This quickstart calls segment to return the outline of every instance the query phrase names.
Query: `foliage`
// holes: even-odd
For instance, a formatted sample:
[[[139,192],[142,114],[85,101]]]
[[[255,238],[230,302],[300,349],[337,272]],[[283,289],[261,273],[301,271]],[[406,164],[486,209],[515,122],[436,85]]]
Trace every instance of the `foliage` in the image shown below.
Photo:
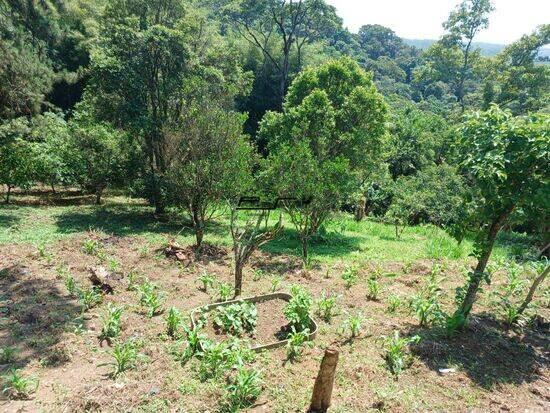
[[[107,340],[109,341],[119,336],[122,330],[121,317],[123,311],[123,307],[117,307],[109,303],[107,308],[107,312],[104,317],[102,330],[101,331],[99,337],[100,340]]]
[[[214,325],[220,328],[224,332],[236,336],[241,336],[244,332],[251,333],[255,330],[258,316],[256,307],[253,303],[245,302],[237,303],[227,306],[222,306],[218,307],[214,320]]]
[[[125,342],[116,342],[113,347],[111,355],[114,360],[113,362],[104,364],[113,367],[111,374],[110,372],[112,378],[117,378],[121,374],[136,367],[138,356],[138,344],[134,341],[130,340]]]
[[[230,284],[224,283],[219,283],[218,286],[218,297],[219,297],[218,301],[222,302],[226,301],[230,299],[233,293],[233,289]]]
[[[348,290],[349,289],[357,283],[358,279],[358,269],[354,267],[347,266],[343,273],[341,277],[344,280],[345,286]]]
[[[407,347],[411,344],[420,342],[420,336],[404,337],[400,337],[400,333],[396,330],[392,336],[383,338],[384,350],[384,357],[387,366],[391,373],[397,378],[410,363],[412,361],[411,356],[407,352]]]
[[[291,288],[291,293],[292,297],[284,309],[284,314],[291,327],[294,327],[296,331],[302,331],[310,327],[310,313],[313,300],[311,294],[299,285],[293,285]]]
[[[304,347],[309,341],[309,329],[307,328],[301,331],[296,331],[294,327],[292,327],[290,332],[287,337],[286,351],[287,353],[287,359],[293,361],[297,360],[301,356],[303,352]]]
[[[100,289],[94,286],[94,287],[86,289],[78,288],[77,292],[79,300],[82,305],[84,310],[87,311],[101,303],[103,300],[103,295]]]
[[[19,370],[12,369],[2,377],[3,384],[2,385],[2,392],[8,395],[8,397],[18,399],[26,399],[37,390],[39,384],[37,378],[23,376]]]
[[[213,274],[209,273],[205,270],[203,270],[201,274],[198,278],[198,279],[202,284],[202,288],[205,293],[210,286],[211,289],[214,285],[216,279],[215,278]]]
[[[183,316],[181,312],[176,307],[171,307],[168,312],[166,317],[167,331],[168,336],[174,338],[178,338],[180,334],[180,330],[183,320]]]
[[[327,294],[324,290],[321,294],[321,296],[317,302],[317,312],[320,317],[327,322],[330,322],[332,318],[335,314],[337,296],[332,294]]]
[[[378,300],[378,298],[380,290],[380,284],[377,278],[378,277],[369,277],[367,280],[367,287],[368,291],[367,294],[367,298],[374,301]]]
[[[360,335],[362,325],[365,319],[362,313],[359,312],[355,314],[348,314],[348,316],[343,322],[339,329],[339,333],[343,335],[348,334],[350,339],[352,340]]]
[[[421,327],[425,327],[430,323],[438,323],[444,319],[444,314],[440,306],[440,298],[441,294],[440,285],[442,279],[438,276],[440,270],[438,266],[434,266],[421,290],[410,299],[410,308],[417,315]]]
[[[262,381],[260,373],[256,369],[239,366],[235,376],[231,378],[229,383],[226,387],[226,398],[229,410],[233,411],[251,406],[259,396],[262,390]]]
[[[140,295],[140,305],[146,308],[146,313],[147,317],[151,318],[155,315],[160,311],[161,311],[164,299],[163,298],[158,290],[158,286],[146,279],[142,284],[138,286],[137,290]]]
[[[387,312],[390,313],[395,313],[402,305],[402,301],[401,297],[397,296],[398,295],[391,294],[388,298]]]

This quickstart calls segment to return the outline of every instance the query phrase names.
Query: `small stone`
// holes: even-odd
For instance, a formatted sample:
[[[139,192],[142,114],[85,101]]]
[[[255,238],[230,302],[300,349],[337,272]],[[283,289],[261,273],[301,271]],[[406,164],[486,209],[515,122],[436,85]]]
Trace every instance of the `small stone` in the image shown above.
[[[160,388],[156,386],[153,386],[149,391],[149,395],[156,395],[160,392]]]
[[[444,374],[455,373],[456,371],[456,369],[454,368],[440,368],[438,370],[440,374]]]

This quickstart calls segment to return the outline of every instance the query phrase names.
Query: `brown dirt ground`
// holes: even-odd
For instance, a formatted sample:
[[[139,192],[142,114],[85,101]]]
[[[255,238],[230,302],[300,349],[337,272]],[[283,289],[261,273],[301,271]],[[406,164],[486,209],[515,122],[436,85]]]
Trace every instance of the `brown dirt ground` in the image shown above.
[[[418,289],[432,266],[432,261],[418,262],[405,274],[401,262],[380,263],[384,272],[398,274],[381,278],[382,288],[380,301],[367,301],[365,280],[379,264],[361,268],[359,284],[347,291],[339,275],[344,262],[330,269],[331,278],[324,278],[328,268],[322,267],[304,272],[293,258],[257,253],[246,271],[243,296],[270,292],[270,275],[252,282],[252,268],[258,268],[284,276],[283,290],[293,283],[303,284],[317,298],[323,291],[337,294],[339,313],[329,324],[319,320],[319,331],[313,348],[307,350],[299,362],[287,363],[284,348],[264,353],[255,361],[264,376],[265,388],[256,406],[250,412],[302,412],[306,409],[323,350],[328,345],[338,346],[341,352],[333,398],[333,412],[363,412],[373,410],[397,412],[415,411],[538,412],[550,411],[548,362],[549,336],[543,332],[528,329],[520,333],[506,330],[488,314],[489,296],[487,291],[480,301],[468,331],[453,339],[435,339],[431,331],[419,329],[417,321],[403,308],[392,314],[386,313],[387,297],[392,293],[408,298]],[[40,386],[29,400],[0,399],[0,410],[8,412],[157,411],[212,412],[217,410],[222,393],[220,383],[200,383],[196,378],[194,362],[182,366],[168,351],[172,343],[165,335],[164,314],[147,319],[140,307],[136,292],[127,290],[127,277],[123,278],[101,305],[85,313],[83,333],[75,333],[75,321],[81,312],[77,301],[69,296],[55,268],[63,263],[82,286],[89,286],[88,268],[98,264],[98,258],[84,254],[81,246],[87,235],[81,234],[50,245],[54,258],[50,263],[29,246],[15,245],[0,246],[0,348],[11,346],[18,348],[16,364],[24,373],[39,378]],[[198,306],[213,302],[214,291],[202,292],[196,278],[204,268],[215,275],[218,281],[231,282],[231,256],[194,263],[185,267],[155,251],[144,252],[145,239],[139,237],[111,238],[102,241],[107,254],[120,260],[123,275],[133,270],[157,283],[166,296],[165,309],[174,306],[186,313]],[[109,361],[107,344],[100,345],[97,337],[102,325],[101,317],[108,302],[124,305],[122,338],[136,338],[143,341],[142,357],[137,368],[114,380],[108,377],[109,367],[100,365]],[[397,329],[404,334],[419,334],[425,339],[413,349],[414,361],[396,382],[384,367],[380,338]],[[338,328],[347,315],[359,311],[367,318],[361,336],[350,342],[338,334]],[[461,268],[465,262],[445,263],[443,289],[446,293],[445,304],[450,309],[454,289],[462,283]],[[439,374],[441,367],[455,367],[456,373]],[[491,290],[501,282],[497,276]],[[0,366],[0,373],[4,373],[9,366]]]

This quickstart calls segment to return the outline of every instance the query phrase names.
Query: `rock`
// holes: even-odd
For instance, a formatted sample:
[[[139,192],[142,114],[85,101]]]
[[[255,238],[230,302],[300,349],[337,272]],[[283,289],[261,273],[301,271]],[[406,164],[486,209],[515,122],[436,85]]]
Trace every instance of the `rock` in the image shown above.
[[[153,386],[149,391],[149,395],[156,395],[160,392],[160,388],[157,386]]]
[[[89,268],[91,273],[89,278],[93,285],[101,288],[106,294],[111,294],[114,290],[111,284],[109,284],[110,275],[106,269],[101,266],[96,267]]]
[[[438,373],[445,375],[443,374],[455,373],[456,371],[456,369],[452,368],[441,368],[437,370],[440,372]]]

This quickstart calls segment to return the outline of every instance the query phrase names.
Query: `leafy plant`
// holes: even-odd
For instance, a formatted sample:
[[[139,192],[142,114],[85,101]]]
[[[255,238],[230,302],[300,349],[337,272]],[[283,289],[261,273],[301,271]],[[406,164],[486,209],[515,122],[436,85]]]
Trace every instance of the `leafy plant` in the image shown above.
[[[220,283],[218,286],[218,295],[219,299],[218,301],[222,302],[226,301],[230,299],[233,293],[233,289],[230,284],[224,283]]]
[[[344,280],[345,286],[348,290],[349,289],[358,282],[358,272],[357,268],[348,266],[343,272],[341,278]]]
[[[230,350],[225,343],[221,342],[219,343],[209,343],[200,355],[200,363],[198,367],[198,373],[200,381],[205,381],[209,379],[220,377],[229,367],[228,362],[230,359]]]
[[[240,366],[237,370],[236,374],[230,381],[226,388],[226,397],[228,410],[233,411],[251,406],[254,403],[261,393],[262,389],[262,381],[260,373],[257,370]]]
[[[110,375],[113,379],[117,377],[128,370],[135,368],[138,357],[138,346],[134,340],[130,340],[125,342],[117,342],[114,346],[110,354],[114,360],[113,362],[102,364],[101,366],[105,365],[112,366],[113,370]]]
[[[140,293],[140,304],[146,308],[146,314],[150,319],[155,315],[162,309],[163,299],[157,290],[159,288],[153,283],[146,279],[138,288],[138,292]]]
[[[253,274],[253,281],[259,281],[265,274],[263,270],[261,269],[254,269]]]
[[[344,335],[349,331],[349,339],[353,339],[359,336],[361,332],[362,325],[365,320],[364,316],[359,312],[356,315],[350,314],[343,322],[339,330],[340,334]]]
[[[277,291],[282,283],[283,279],[283,278],[279,276],[276,276],[271,279],[271,292],[273,292],[273,293]]]
[[[171,338],[176,338],[180,335],[179,331],[182,323],[183,317],[180,311],[176,307],[171,307],[168,312],[167,317],[166,315],[167,333]]]
[[[78,289],[77,292],[80,301],[85,311],[86,311],[100,304],[103,300],[103,295],[100,288],[94,286],[89,289]]]
[[[369,299],[375,301],[379,298],[378,297],[380,290],[380,285],[378,279],[373,277],[370,277],[367,281],[367,290],[368,288],[367,297]]]
[[[496,293],[496,300],[497,310],[499,314],[503,319],[507,327],[511,327],[514,323],[525,320],[522,313],[520,312],[521,298],[526,285],[527,285],[527,279],[525,279],[521,276],[524,270],[524,268],[514,262],[510,262],[505,266],[506,270],[506,281]]]
[[[297,360],[302,354],[306,343],[309,343],[309,329],[305,329],[300,331],[296,331],[293,326],[292,329],[287,338],[286,351],[287,349],[287,358],[292,361]]]
[[[189,359],[199,352],[204,348],[208,347],[210,343],[207,337],[204,333],[201,333],[201,330],[204,324],[200,323],[193,328],[184,325],[183,328],[185,336],[185,349],[180,356],[182,363],[186,363]]]
[[[397,378],[410,363],[412,359],[410,355],[407,351],[410,344],[420,342],[420,336],[406,337],[400,337],[399,331],[394,331],[393,335],[389,337],[384,337],[383,341],[385,354],[384,357],[387,366],[391,373]]]
[[[88,255],[97,256],[101,248],[101,244],[96,240],[90,238],[85,240],[82,244],[83,251]]]
[[[116,258],[112,257],[108,259],[108,267],[111,272],[118,272],[120,269],[121,265],[119,261]]]
[[[66,288],[70,295],[70,296],[74,297],[78,296],[78,287],[74,278],[70,275],[66,275],[64,278],[64,283]]]
[[[4,375],[3,378],[2,392],[8,395],[8,397],[16,399],[26,399],[37,390],[39,384],[37,379],[33,377],[24,377],[19,370],[11,369],[8,374]]]
[[[329,295],[324,292],[322,292],[321,296],[317,303],[317,312],[320,317],[327,322],[330,322],[335,313],[336,301],[337,297],[334,295]]]
[[[138,279],[139,276],[137,272],[138,271],[132,270],[128,273],[127,277],[128,281],[127,291],[134,291],[137,289]]]
[[[198,278],[202,285],[202,290],[206,293],[209,287],[213,287],[216,279],[215,279],[214,275],[209,273],[204,270]]]
[[[237,303],[227,306],[218,307],[216,315],[214,319],[214,325],[220,328],[224,332],[237,336],[241,336],[245,332],[252,332],[255,330],[258,316],[256,307],[253,303],[245,302]]]
[[[296,331],[301,331],[310,327],[310,313],[313,300],[309,292],[299,285],[293,285],[291,288],[291,293],[292,297],[284,309],[284,314],[287,320]]]
[[[109,303],[107,308],[107,312],[104,317],[104,321],[102,329],[98,339],[110,341],[115,338],[119,336],[122,330],[121,317],[123,311],[123,307],[118,307],[113,305]]]
[[[441,294],[440,287],[441,278],[439,278],[439,267],[433,267],[428,279],[428,280],[419,293],[412,297],[410,303],[410,307],[419,319],[420,326],[426,326],[430,323],[437,323],[442,321],[446,317],[440,306],[439,299]]]

